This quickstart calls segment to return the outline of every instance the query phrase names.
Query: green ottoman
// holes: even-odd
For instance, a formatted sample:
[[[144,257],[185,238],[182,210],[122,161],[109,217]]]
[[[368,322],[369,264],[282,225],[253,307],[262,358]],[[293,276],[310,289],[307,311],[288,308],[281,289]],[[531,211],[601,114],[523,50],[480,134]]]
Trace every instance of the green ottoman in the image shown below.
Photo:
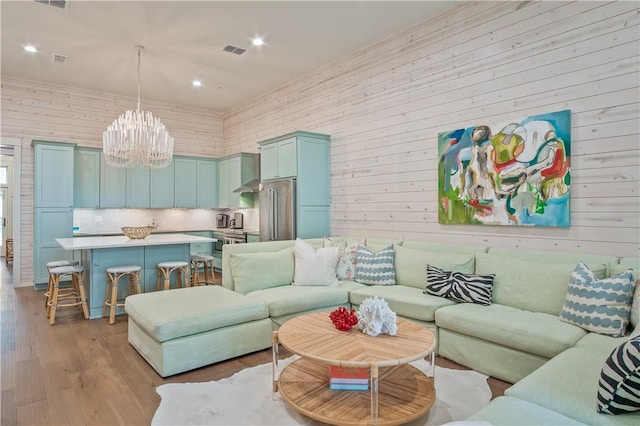
[[[125,309],[129,317],[128,324],[128,341],[161,376],[165,377],[266,348],[271,346],[272,327],[267,307],[261,302],[220,286],[200,286],[132,295],[126,298]]]

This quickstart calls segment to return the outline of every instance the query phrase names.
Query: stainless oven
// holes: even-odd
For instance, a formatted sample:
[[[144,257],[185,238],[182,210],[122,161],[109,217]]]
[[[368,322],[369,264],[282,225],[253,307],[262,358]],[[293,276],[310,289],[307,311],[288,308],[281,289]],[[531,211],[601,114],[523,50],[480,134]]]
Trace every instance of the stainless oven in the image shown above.
[[[213,237],[217,239],[217,240],[214,244],[213,256],[222,257],[222,247],[226,244],[235,244],[246,243],[246,233],[243,231],[226,230],[221,232],[214,232]]]

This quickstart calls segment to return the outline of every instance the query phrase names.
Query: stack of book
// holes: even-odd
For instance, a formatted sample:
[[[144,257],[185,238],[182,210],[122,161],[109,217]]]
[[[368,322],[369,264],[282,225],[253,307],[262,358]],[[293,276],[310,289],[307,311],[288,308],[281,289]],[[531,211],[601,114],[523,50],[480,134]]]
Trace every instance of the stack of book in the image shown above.
[[[369,381],[368,370],[367,368],[358,368],[334,366],[330,366],[329,376],[330,374],[329,387],[332,390],[343,390],[366,391],[368,390]]]

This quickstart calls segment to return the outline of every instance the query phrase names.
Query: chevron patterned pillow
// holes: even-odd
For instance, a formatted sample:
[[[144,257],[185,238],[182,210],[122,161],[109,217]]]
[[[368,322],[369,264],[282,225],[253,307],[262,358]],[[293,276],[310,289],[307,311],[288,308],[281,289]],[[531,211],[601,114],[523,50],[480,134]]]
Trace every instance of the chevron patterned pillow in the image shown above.
[[[619,346],[614,350],[605,362],[600,376],[597,397],[597,412],[609,414],[619,414],[640,411],[640,336],[635,336]]]
[[[492,288],[495,275],[491,274],[485,275],[475,275],[452,271],[446,271],[431,265],[427,265],[427,286],[423,293],[443,297],[457,302],[468,303],[474,303],[484,305],[491,305]]]
[[[363,284],[374,285],[395,285],[394,252],[393,243],[376,253],[366,246],[359,243],[356,254],[356,274],[355,281]]]
[[[581,261],[570,275],[568,289],[563,307],[559,317],[562,321],[576,325],[588,331],[619,337],[624,336],[629,320],[634,284],[633,280],[632,269],[609,278],[598,280],[586,264]]]

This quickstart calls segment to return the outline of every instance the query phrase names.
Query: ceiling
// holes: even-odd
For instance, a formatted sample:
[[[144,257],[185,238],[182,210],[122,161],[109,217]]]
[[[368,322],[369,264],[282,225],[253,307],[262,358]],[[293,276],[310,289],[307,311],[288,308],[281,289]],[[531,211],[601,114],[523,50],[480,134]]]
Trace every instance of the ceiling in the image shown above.
[[[143,108],[145,99],[149,99],[227,112],[257,96],[272,90],[320,66],[331,63],[369,45],[428,20],[457,5],[455,1],[86,1],[70,0],[63,9],[29,0],[15,1],[1,0],[0,4],[1,24],[1,71],[3,75],[78,87],[127,96],[136,97],[137,54],[136,45],[144,45],[141,57],[141,95]],[[241,55],[224,52],[228,44],[247,50]],[[256,36],[264,37],[265,44],[260,47],[251,46],[251,39]],[[37,53],[26,53],[23,48],[30,43],[39,48]],[[54,54],[66,57],[65,63],[52,61]],[[202,87],[191,86],[194,79],[202,80]]]

